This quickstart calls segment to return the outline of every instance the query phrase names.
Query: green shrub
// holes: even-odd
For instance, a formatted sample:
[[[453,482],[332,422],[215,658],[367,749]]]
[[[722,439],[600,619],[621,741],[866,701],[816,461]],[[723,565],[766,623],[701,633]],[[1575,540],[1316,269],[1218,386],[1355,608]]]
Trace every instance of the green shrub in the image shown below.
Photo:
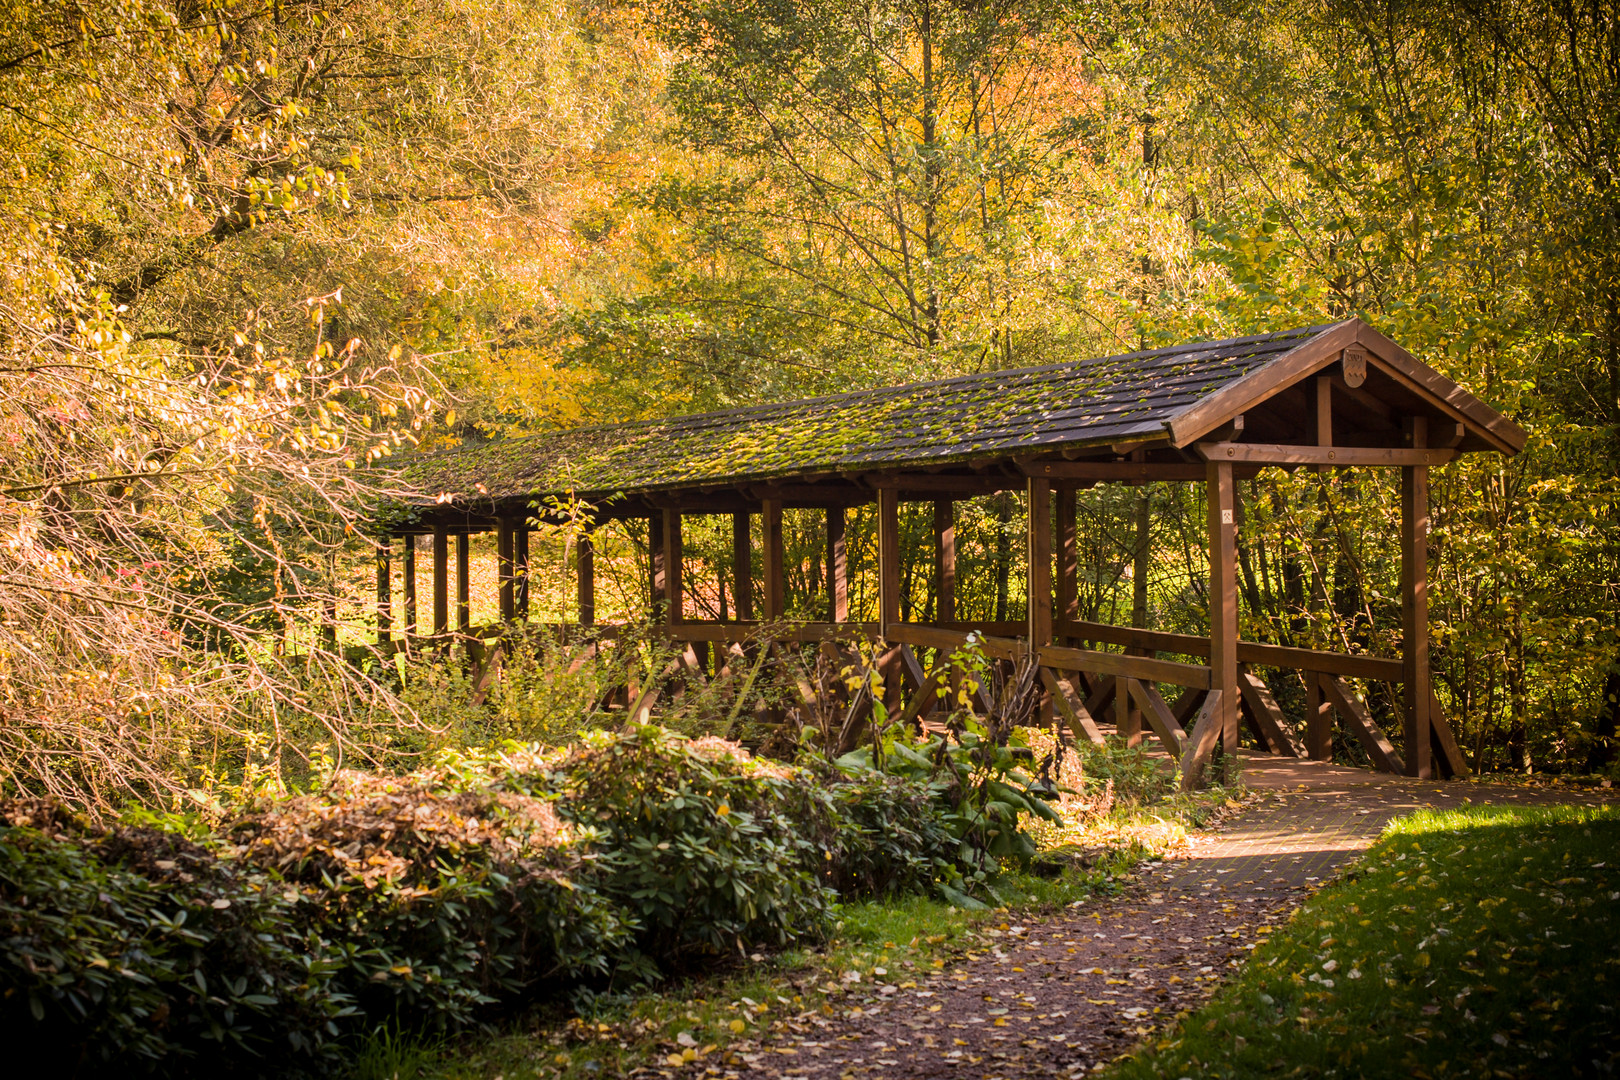
[[[933,791],[925,782],[870,770],[827,785],[836,818],[837,836],[824,870],[825,880],[844,899],[875,897],[901,893],[930,891],[938,877],[951,877],[951,861],[956,854],[957,842],[940,818]]]
[[[1178,790],[1179,775],[1160,758],[1150,757],[1148,740],[1135,747],[1131,747],[1116,739],[1109,739],[1102,747],[1084,741],[1078,745],[1087,790],[1111,783],[1114,803],[1124,807],[1150,805]]]
[[[282,876],[304,919],[320,927],[346,951],[337,981],[368,1014],[434,1027],[460,1027],[476,1020],[480,1007],[521,993],[542,979],[609,969],[630,932],[614,907],[592,886],[594,831],[573,829],[559,820],[548,801],[523,792],[493,790],[489,774],[427,770],[401,779],[343,771],[321,793],[266,802],[231,826],[244,860]]]
[[[275,1061],[277,1071],[318,1064],[334,1056],[334,1039],[356,1010],[335,976],[341,962],[273,878],[174,834],[150,829],[95,827],[43,802],[18,802],[0,809],[0,1030],[8,1034],[12,1066],[44,1075],[134,1068],[174,1073],[183,1060],[197,1073],[216,1071],[224,1061]]]
[[[591,733],[556,767],[550,781],[559,795],[558,810],[573,822],[602,829],[600,888],[633,915],[639,926],[639,971],[670,966],[696,954],[721,954],[819,936],[830,918],[835,894],[821,884],[820,869],[836,839],[834,812],[825,791],[802,770],[751,757],[737,745],[715,738],[687,740],[655,726],[639,725],[622,734]]]

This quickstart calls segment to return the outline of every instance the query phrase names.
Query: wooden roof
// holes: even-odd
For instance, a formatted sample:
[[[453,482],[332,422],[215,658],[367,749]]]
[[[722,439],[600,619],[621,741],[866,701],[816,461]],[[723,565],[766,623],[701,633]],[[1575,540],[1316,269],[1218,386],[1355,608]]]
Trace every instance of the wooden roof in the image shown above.
[[[405,478],[426,505],[473,507],[513,499],[566,494],[588,500],[862,474],[957,472],[1034,458],[1111,459],[1125,447],[1146,447],[1186,462],[1184,447],[1245,415],[1244,437],[1275,443],[1314,443],[1302,381],[1337,366],[1346,347],[1357,347],[1368,356],[1366,382],[1338,384],[1344,445],[1399,445],[1400,417],[1420,415],[1453,427],[1455,449],[1516,453],[1526,438],[1517,426],[1356,318],[1346,322],[1084,360],[649,421],[585,427],[422,456],[406,466]]]

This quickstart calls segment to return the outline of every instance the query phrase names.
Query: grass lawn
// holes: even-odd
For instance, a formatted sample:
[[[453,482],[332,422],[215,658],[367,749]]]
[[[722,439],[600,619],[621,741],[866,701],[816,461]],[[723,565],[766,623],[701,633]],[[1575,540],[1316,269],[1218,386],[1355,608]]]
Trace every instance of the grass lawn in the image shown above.
[[[1394,823],[1346,882],[1314,897],[1212,1001],[1143,1051],[1108,1070],[1107,1080],[1282,1076],[1343,1077],[1586,1077],[1614,1075],[1620,1054],[1620,813],[1615,808],[1482,808],[1422,812]]]

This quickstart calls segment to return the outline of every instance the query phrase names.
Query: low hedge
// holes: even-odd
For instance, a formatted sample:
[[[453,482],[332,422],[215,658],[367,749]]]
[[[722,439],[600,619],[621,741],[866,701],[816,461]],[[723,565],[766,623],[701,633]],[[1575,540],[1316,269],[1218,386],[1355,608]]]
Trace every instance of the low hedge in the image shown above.
[[[12,1059],[24,1072],[309,1075],[329,1073],[349,1037],[383,1023],[452,1028],[482,1021],[494,1009],[585,981],[623,985],[734,954],[821,936],[843,896],[927,888],[957,844],[937,822],[937,802],[926,784],[876,773],[849,780],[757,759],[721,739],[687,740],[651,726],[591,735],[562,755],[525,748],[447,758],[433,769],[402,777],[338,772],[320,792],[255,802],[207,833],[189,835],[179,821],[100,826],[43,801],[0,804],[0,1031],[33,1057]]]

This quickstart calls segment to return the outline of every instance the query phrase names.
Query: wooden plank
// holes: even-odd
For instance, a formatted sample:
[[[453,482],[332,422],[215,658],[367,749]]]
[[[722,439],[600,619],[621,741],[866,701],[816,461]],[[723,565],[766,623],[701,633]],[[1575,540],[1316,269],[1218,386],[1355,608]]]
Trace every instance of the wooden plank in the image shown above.
[[[1235,564],[1236,494],[1231,462],[1211,460],[1206,467],[1210,627],[1210,690],[1221,692],[1218,701],[1221,712],[1224,761],[1235,762],[1238,749],[1238,608]]]
[[[378,541],[375,556],[375,566],[377,601],[377,626],[376,641],[379,646],[389,646],[392,642],[392,601],[391,538],[385,537]]]
[[[1130,684],[1135,681],[1125,676],[1115,676],[1114,705],[1115,733],[1117,737],[1127,745],[1134,747],[1142,742],[1141,712],[1134,707],[1129,690]]]
[[[883,626],[884,639],[892,643],[944,650],[953,652],[966,646],[970,635],[963,632],[911,623],[892,622]],[[1023,656],[1026,650],[1022,642],[1015,639],[973,635],[985,657],[996,659],[1015,660]]]
[[[1447,463],[1457,457],[1457,451],[1448,449],[1429,449],[1293,445],[1289,444],[1223,443],[1197,443],[1193,449],[1207,460],[1270,465],[1353,466],[1364,467],[1438,465]]]
[[[829,596],[829,617],[834,623],[847,621],[849,589],[846,537],[846,522],[844,507],[833,507],[826,510],[827,549],[827,576]]]
[[[663,607],[667,590],[664,545],[665,535],[664,522],[665,510],[655,509],[648,514],[647,521],[649,542],[650,596],[650,619],[653,624],[665,622]]]
[[[1127,680],[1127,686],[1130,696],[1140,709],[1142,715],[1172,758],[1179,758],[1186,735],[1169,708],[1152,684],[1145,684],[1138,680]]]
[[[1087,711],[1094,717],[1104,716],[1112,704],[1115,688],[1115,681],[1113,677],[1097,677],[1095,681],[1095,686],[1090,695],[1084,702]],[[1082,676],[1087,673],[1079,672]]]
[[[1032,649],[1051,644],[1053,618],[1051,500],[1051,482],[1043,478],[1032,477],[1028,480],[1026,546],[1028,562],[1027,573],[1027,608],[1029,624],[1026,636]]]
[[[402,578],[404,609],[404,640],[408,651],[413,647],[413,640],[417,633],[417,592],[415,542],[415,536],[406,535],[402,563]]]
[[[782,502],[768,499],[761,502],[764,602],[763,618],[767,621],[780,621],[785,615],[784,539],[782,525]]]
[[[745,621],[754,619],[752,555],[750,516],[746,511],[732,514],[733,524],[733,584],[735,613],[738,620]]]
[[[456,586],[457,608],[457,632],[462,640],[466,656],[470,659],[473,651],[470,596],[470,537],[464,533],[456,536]]]
[[[956,621],[956,555],[954,503],[950,498],[933,500],[934,568],[937,599],[935,617],[937,626]]]
[[[898,490],[894,488],[883,488],[879,491],[878,514],[879,581],[879,623],[886,626],[900,621],[900,548],[898,510]]]
[[[1026,476],[1057,480],[1128,483],[1183,482],[1201,480],[1204,475],[1203,467],[1195,463],[1157,462],[1135,462],[1104,460],[1032,462],[1019,466]]]
[[[1207,696],[1208,691],[1188,688],[1179,696],[1172,710],[1174,718],[1179,726],[1185,728],[1192,723],[1197,711]]]
[[[1403,715],[1407,775],[1422,778],[1432,777],[1430,703],[1430,640],[1428,619],[1427,556],[1429,524],[1429,478],[1427,466],[1403,467],[1401,485],[1401,603],[1402,607]],[[1427,440],[1426,419],[1417,416],[1408,423],[1409,437],[1415,448],[1424,446]]]
[[[1286,718],[1265,681],[1250,671],[1243,669],[1239,671],[1239,684],[1243,699],[1248,704],[1252,716],[1263,740],[1272,754],[1288,757],[1301,757],[1301,752],[1288,728]]]
[[[1331,376],[1319,375],[1310,384],[1312,408],[1312,431],[1317,447],[1327,447],[1334,445],[1332,394],[1334,381]]]
[[[1282,646],[1239,640],[1238,657],[1240,663],[1318,671],[1347,677],[1397,683],[1403,679],[1404,668],[1402,660]],[[1210,656],[1210,639],[1204,636],[1172,633],[1075,620],[1059,620],[1054,628],[1059,635],[1135,648],[1205,657]]]
[[[1302,672],[1305,688],[1305,713],[1307,728],[1307,752],[1311,760],[1332,762],[1332,709],[1322,692],[1321,683],[1322,675],[1313,671]]]
[[[449,540],[448,533],[442,527],[434,529],[432,543],[433,580],[432,586],[433,633],[436,638],[443,639],[449,628],[449,592],[448,588]]]
[[[578,539],[575,552],[576,557],[577,601],[579,623],[584,626],[594,625],[595,618],[594,542],[589,534],[582,534]]]
[[[1451,726],[1438,699],[1430,688],[1430,727],[1434,760],[1438,771],[1443,770],[1448,777],[1465,778],[1471,774]]]
[[[513,536],[514,564],[514,609],[517,618],[526,620],[529,615],[530,573],[529,543],[530,531],[527,527],[527,514],[516,520]]]
[[[912,699],[905,708],[905,719],[926,717],[932,710],[938,698],[939,680],[926,672],[909,645],[902,643],[899,647],[899,657],[902,673],[913,688]]]
[[[1399,775],[1404,774],[1405,768],[1401,757],[1367,713],[1361,703],[1341,679],[1325,677],[1320,681],[1325,696],[1379,770]]]
[[[1104,745],[1105,740],[1093,717],[1070,680],[1043,665],[1040,669],[1040,678],[1052,697],[1055,707],[1071,731],[1077,736],[1082,736],[1095,745]]]
[[[1044,646],[1038,650],[1039,661],[1043,664],[1062,670],[1126,677],[1201,689],[1211,689],[1211,675],[1208,667],[1152,658],[1077,649],[1060,646]]]
[[[1076,492],[1072,488],[1065,487],[1056,491],[1056,516],[1055,619],[1075,621],[1079,617],[1078,596],[1078,553]]]
[[[667,510],[663,514],[663,547],[665,567],[664,588],[662,596],[665,621],[672,626],[684,622],[684,550],[682,530],[682,516],[679,511]]]
[[[1221,738],[1225,725],[1223,718],[1225,711],[1221,702],[1221,690],[1212,690],[1205,698],[1189,735],[1185,741],[1180,759],[1182,776],[1180,789],[1187,791],[1196,788],[1201,782],[1216,744]]]

